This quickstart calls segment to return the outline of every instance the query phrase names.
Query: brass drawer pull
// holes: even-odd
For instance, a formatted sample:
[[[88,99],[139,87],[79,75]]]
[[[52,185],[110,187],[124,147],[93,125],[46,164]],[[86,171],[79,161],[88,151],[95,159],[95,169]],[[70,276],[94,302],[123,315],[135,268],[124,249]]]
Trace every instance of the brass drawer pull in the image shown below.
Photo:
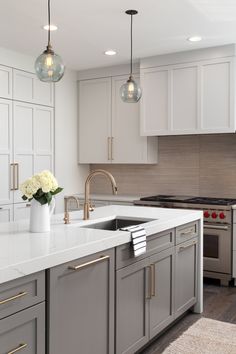
[[[192,227],[190,228],[185,231],[181,232],[180,236],[181,234],[181,236],[185,236],[191,233],[195,233],[195,229],[196,228]]]
[[[12,354],[16,353],[21,350],[27,347],[27,346],[26,342],[25,344],[20,344],[16,349],[12,349],[14,350],[8,352],[7,354]]]
[[[80,270],[94,264],[101,262],[110,258],[110,256],[106,255],[108,256],[102,256],[99,258],[85,263],[80,265],[74,266],[69,266],[68,269],[73,270],[75,271]]]
[[[153,298],[156,294],[155,289],[155,264],[151,264],[151,295]]]
[[[198,241],[193,241],[193,242],[185,246],[181,246],[179,249],[179,253],[180,252],[196,244],[197,242]]]
[[[148,275],[149,273],[148,282],[148,296],[147,294],[146,299],[151,299],[152,295],[152,272],[151,267],[149,264],[146,268],[146,272],[147,270],[149,271]]]
[[[2,305],[14,300],[18,299],[28,294],[26,293],[28,292],[22,292],[16,295],[1,301],[0,300],[0,305]]]

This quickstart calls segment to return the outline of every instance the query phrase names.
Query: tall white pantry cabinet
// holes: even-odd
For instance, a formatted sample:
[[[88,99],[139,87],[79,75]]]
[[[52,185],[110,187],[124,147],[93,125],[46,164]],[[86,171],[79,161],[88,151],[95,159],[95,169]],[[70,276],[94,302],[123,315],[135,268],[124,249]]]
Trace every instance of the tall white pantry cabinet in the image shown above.
[[[40,82],[34,74],[4,66],[0,66],[0,222],[7,221],[18,220],[29,216],[30,204],[23,201],[19,189],[20,184],[26,179],[38,172],[45,169],[54,170],[53,154],[54,108],[54,85]]]

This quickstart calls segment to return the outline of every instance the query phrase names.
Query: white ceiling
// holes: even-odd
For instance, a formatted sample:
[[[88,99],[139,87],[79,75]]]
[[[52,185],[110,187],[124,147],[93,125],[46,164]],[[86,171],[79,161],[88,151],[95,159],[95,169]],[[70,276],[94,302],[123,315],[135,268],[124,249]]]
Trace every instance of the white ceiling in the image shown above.
[[[59,30],[52,33],[52,43],[55,51],[62,56],[67,66],[78,70],[95,67],[126,63],[129,59],[129,45],[130,18],[124,14],[125,10],[132,8],[136,9],[140,12],[134,19],[134,55],[136,59],[154,55],[236,42],[236,0],[52,0],[52,23],[58,24]],[[47,23],[47,0],[0,0],[0,46],[35,56],[45,49],[47,32],[41,29],[42,25]],[[193,35],[199,35],[203,36],[203,41],[198,43],[190,43],[185,39]],[[115,49],[118,54],[112,57],[107,57],[102,53],[109,48]]]

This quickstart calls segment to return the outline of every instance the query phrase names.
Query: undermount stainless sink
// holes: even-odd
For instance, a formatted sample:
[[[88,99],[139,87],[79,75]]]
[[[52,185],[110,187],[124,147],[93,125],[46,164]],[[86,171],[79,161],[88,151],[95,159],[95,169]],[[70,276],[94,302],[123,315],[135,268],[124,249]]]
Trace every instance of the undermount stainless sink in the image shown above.
[[[84,228],[97,229],[113,231],[119,230],[119,229],[135,225],[138,225],[146,223],[155,220],[153,219],[132,219],[119,217],[110,220],[102,221],[83,226],[81,227]]]

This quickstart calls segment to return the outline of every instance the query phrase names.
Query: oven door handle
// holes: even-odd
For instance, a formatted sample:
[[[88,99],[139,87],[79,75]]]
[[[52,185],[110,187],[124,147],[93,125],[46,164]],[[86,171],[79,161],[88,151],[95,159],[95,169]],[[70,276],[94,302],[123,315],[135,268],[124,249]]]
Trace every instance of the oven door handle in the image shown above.
[[[229,228],[229,226],[225,225],[204,225],[204,229],[210,229],[223,230],[227,231]]]

